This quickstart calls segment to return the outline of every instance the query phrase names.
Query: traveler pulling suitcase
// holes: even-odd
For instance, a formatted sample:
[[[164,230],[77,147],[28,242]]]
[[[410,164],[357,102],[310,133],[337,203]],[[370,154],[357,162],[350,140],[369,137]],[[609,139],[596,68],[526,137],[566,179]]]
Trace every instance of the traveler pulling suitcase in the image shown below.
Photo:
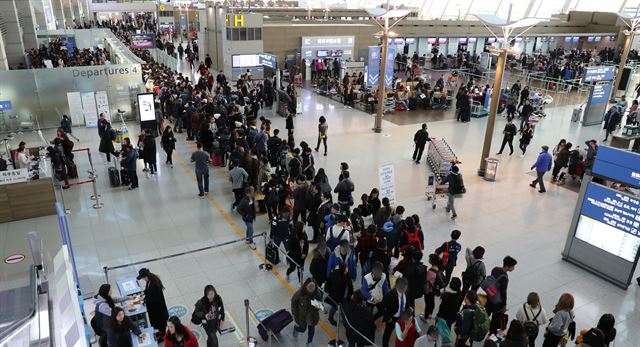
[[[274,334],[277,334],[288,325],[293,321],[293,317],[289,312],[284,309],[282,309],[269,316],[262,320],[258,325],[258,330],[261,337],[264,341],[267,341],[269,337],[269,331]]]
[[[267,245],[266,252],[266,260],[270,263],[274,265],[276,265],[280,263],[278,247],[273,244],[274,243],[270,243]]]

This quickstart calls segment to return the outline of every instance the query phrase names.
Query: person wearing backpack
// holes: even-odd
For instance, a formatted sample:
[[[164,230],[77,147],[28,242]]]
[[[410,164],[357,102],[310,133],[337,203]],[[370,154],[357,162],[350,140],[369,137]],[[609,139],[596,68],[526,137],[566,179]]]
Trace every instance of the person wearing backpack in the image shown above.
[[[466,346],[467,341],[471,339],[471,342],[476,341],[483,341],[489,330],[489,326],[490,322],[486,312],[482,306],[478,305],[476,292],[472,291],[466,291],[463,303],[463,307],[457,314],[455,326],[455,331],[457,338],[455,345],[457,347],[461,347]]]
[[[286,246],[286,242],[291,234],[293,225],[290,219],[291,213],[289,209],[285,207],[280,211],[279,216],[271,221],[270,238],[277,247],[280,247],[280,243],[284,243]]]
[[[385,295],[389,292],[390,288],[386,275],[384,271],[384,267],[382,263],[375,261],[371,267],[371,271],[363,277],[360,291],[362,292],[363,296],[367,303],[367,306],[373,311],[374,306],[377,308],[377,312],[373,319],[374,320],[378,319],[383,313],[381,309],[381,303]]]
[[[326,273],[327,278],[329,278],[333,270],[341,264],[346,263],[348,270],[348,274],[353,282],[355,281],[357,274],[355,253],[352,250],[348,240],[341,240],[338,247],[330,254],[327,266]]]
[[[108,343],[108,332],[110,328],[110,319],[113,315],[113,311],[116,303],[120,303],[125,301],[125,298],[117,298],[112,297],[112,290],[110,284],[102,284],[94,298],[93,302],[95,306],[95,316],[91,319],[90,324],[94,331],[99,337],[98,341],[100,347],[107,347]]]
[[[406,225],[403,216],[405,209],[403,206],[397,206],[394,214],[390,217],[388,222],[384,224],[383,229],[384,234],[387,239],[388,249],[393,252],[393,257],[399,258],[400,253],[399,242],[400,235],[402,231],[406,228]]]
[[[462,284],[463,282],[462,291],[463,293],[470,289],[476,293],[481,283],[486,276],[486,268],[483,259],[485,249],[481,246],[476,246],[472,252],[470,248],[466,248],[465,255],[467,266],[465,270],[462,274]]]
[[[457,263],[457,259],[458,255],[461,250],[461,245],[457,241],[461,235],[461,232],[458,230],[453,230],[450,235],[451,236],[451,240],[443,243],[440,247],[435,250],[435,254],[439,255],[441,257],[444,268],[445,278],[445,285],[449,283],[453,270]]]
[[[529,341],[529,347],[535,347],[535,341],[539,331],[539,327],[545,325],[547,322],[546,312],[540,302],[539,296],[535,291],[528,294],[526,302],[521,305],[516,314],[516,318],[523,323],[524,329]]]
[[[553,311],[554,315],[550,320],[546,330],[545,338],[543,343],[543,347],[557,347],[565,337],[565,335],[570,334],[570,326],[575,317],[573,311],[575,301],[573,295],[569,293],[563,293],[560,297]]]
[[[450,280],[449,285],[441,296],[441,300],[438,312],[437,317],[444,320],[449,328],[455,323],[458,312],[464,299],[464,295],[461,291],[462,284],[460,278],[455,277]]]
[[[516,260],[510,256],[506,256],[503,260],[503,266],[494,268],[489,276],[482,282],[481,287],[487,294],[486,310],[491,319],[490,334],[496,334],[500,326],[507,308],[507,292],[509,281],[508,272],[512,272],[517,264]]]
[[[347,216],[341,214],[337,216],[338,223],[332,226],[327,230],[326,239],[326,244],[330,251],[334,251],[341,242],[345,240],[349,243],[350,239],[350,232],[351,232]]]
[[[353,196],[352,194],[355,188],[354,182],[350,179],[350,175],[349,171],[342,171],[342,178],[334,188],[334,193],[338,194],[337,200],[342,212],[348,215],[350,214],[350,209],[354,202]]]
[[[373,212],[373,221],[378,231],[382,232],[384,224],[389,220],[393,213],[393,210],[387,197],[383,197],[381,203],[382,207]]]
[[[376,229],[375,225],[371,224],[366,229],[361,235],[357,237],[357,243],[355,247],[355,251],[361,266],[361,272],[363,277],[368,273],[371,266],[370,257],[372,253],[377,247],[378,239],[376,235]]]
[[[395,271],[402,273],[403,278],[407,279],[408,283],[407,297],[408,297],[409,306],[415,307],[415,301],[421,298],[425,295],[425,284],[427,281],[427,274],[428,272],[426,266],[422,263],[423,253],[411,247],[402,253],[404,258],[396,267]]]
[[[405,225],[405,229],[400,232],[398,244],[401,252],[405,252],[409,247],[413,247],[416,250],[422,252],[424,243],[424,236],[421,229],[416,226],[413,217],[407,217],[404,221]]]
[[[431,267],[428,269],[424,293],[425,307],[424,314],[422,317],[424,321],[430,318],[435,308],[435,297],[440,295],[441,290],[445,287],[444,283],[444,279],[441,271],[443,267],[440,257],[435,254],[430,254],[428,260]]]

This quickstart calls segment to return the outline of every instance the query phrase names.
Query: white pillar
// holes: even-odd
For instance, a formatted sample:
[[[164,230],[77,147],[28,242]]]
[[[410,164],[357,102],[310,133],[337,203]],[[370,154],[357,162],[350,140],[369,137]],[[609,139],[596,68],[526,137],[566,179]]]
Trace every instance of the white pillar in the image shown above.
[[[3,19],[3,23],[6,28],[6,33],[3,37],[6,57],[9,66],[17,66],[21,63],[24,63],[24,51],[25,49],[22,37],[22,30],[18,18],[18,13],[15,0],[0,0],[0,13]]]

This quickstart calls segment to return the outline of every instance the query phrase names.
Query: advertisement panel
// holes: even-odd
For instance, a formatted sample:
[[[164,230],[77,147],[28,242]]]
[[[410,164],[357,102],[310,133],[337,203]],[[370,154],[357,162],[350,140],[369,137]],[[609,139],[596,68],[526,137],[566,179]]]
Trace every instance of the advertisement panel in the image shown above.
[[[143,49],[148,48],[155,48],[155,34],[151,33],[132,33],[131,36],[131,48],[139,48]]]
[[[154,93],[142,93],[137,95],[138,101],[138,109],[140,117],[140,122],[148,121],[152,121],[156,120],[155,113]]]

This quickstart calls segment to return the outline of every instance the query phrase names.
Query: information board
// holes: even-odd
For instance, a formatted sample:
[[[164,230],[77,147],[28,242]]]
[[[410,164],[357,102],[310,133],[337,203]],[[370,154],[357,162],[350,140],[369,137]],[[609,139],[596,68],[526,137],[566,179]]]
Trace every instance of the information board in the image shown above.
[[[592,170],[595,175],[611,178],[615,180],[629,185],[633,187],[640,188],[640,154],[607,146],[599,146],[597,159]]]
[[[606,81],[610,81],[614,79],[615,75],[615,66],[599,66],[597,67],[590,67],[586,69],[585,76],[583,82],[591,82]]]
[[[131,35],[131,48],[141,48],[143,49],[148,48],[155,48],[155,34],[151,33],[135,33]]]
[[[241,55],[233,55],[232,58],[232,67],[236,68],[241,67],[252,67],[261,66],[260,59],[258,54],[245,54]]]
[[[98,116],[97,109],[95,101],[95,92],[81,92],[80,95],[81,99],[84,118],[86,127],[91,128],[98,127]]]
[[[277,57],[274,55],[266,53],[261,53],[258,55],[259,61],[259,65],[260,65],[271,68],[272,69],[276,69],[277,67]]]
[[[138,108],[141,122],[148,121],[155,121],[155,114],[154,93],[143,93],[137,95],[138,101]]]
[[[379,167],[379,175],[380,197],[383,198],[388,198],[391,205],[395,205],[395,179],[394,164],[387,164]]]
[[[593,89],[591,100],[591,104],[597,104],[606,103],[608,102],[611,91],[611,85],[607,84],[601,84],[599,85],[595,85]]]
[[[12,109],[12,105],[11,101],[0,101],[0,111],[7,111]]]
[[[640,242],[640,198],[631,196],[591,182],[586,191],[581,210],[575,237],[628,261],[634,263]]]

